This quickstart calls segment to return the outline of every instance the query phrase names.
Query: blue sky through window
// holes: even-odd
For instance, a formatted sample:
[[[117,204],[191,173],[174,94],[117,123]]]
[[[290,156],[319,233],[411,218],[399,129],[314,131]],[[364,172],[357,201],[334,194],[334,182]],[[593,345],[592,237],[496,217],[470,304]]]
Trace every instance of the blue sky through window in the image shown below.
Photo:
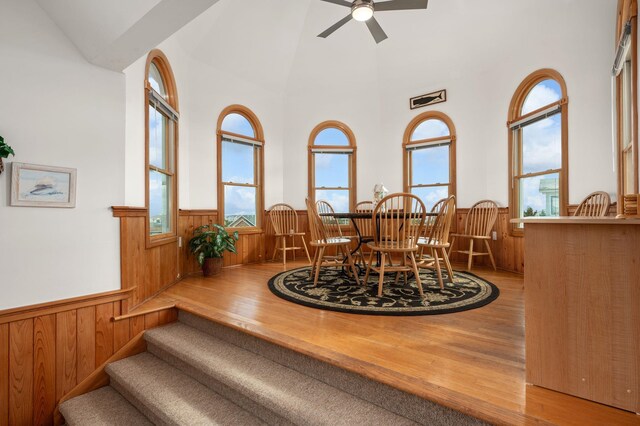
[[[412,179],[411,181],[413,185],[422,184],[449,183],[449,146],[438,146],[436,147],[426,147],[412,151]]]
[[[315,161],[315,187],[325,187],[334,188],[339,187],[348,188],[349,184],[349,168],[350,154],[334,153],[314,153]]]
[[[154,90],[159,94],[166,98],[166,91],[162,76],[157,67],[154,63],[151,63],[149,70],[149,74],[148,79],[149,83]]]
[[[240,114],[236,113],[231,113],[224,117],[221,127],[221,130],[245,136],[252,138],[255,138],[255,131],[253,127],[247,118]]]
[[[530,112],[534,111],[559,100],[562,98],[562,91],[558,82],[552,79],[548,79],[542,81],[532,88],[525,99],[522,109],[521,115],[524,115]]]
[[[329,127],[324,129],[317,134],[314,141],[314,145],[339,146],[350,146],[349,140],[346,134],[341,130],[333,127]]]
[[[410,140],[413,141],[428,139],[446,136],[451,135],[448,126],[442,121],[438,119],[427,119],[419,124],[412,133]]]
[[[254,184],[254,146],[246,144],[222,141],[222,157],[223,161],[222,168],[222,178],[223,182],[228,182],[250,184]]]

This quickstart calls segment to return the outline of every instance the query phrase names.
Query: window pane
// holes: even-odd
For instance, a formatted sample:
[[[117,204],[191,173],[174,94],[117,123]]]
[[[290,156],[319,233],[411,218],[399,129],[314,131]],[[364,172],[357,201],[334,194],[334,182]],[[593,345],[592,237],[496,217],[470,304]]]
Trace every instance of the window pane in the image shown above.
[[[340,213],[349,212],[349,190],[316,190],[315,198],[316,202],[322,200],[329,202],[333,208],[336,213]]]
[[[314,145],[344,146],[350,146],[349,140],[346,134],[342,130],[335,128],[326,128],[318,133],[314,141]]]
[[[411,193],[418,196],[422,200],[425,205],[427,211],[430,211],[434,205],[436,203],[440,200],[449,196],[448,186],[436,186],[432,187],[427,187],[411,188]]]
[[[534,123],[522,128],[522,174],[531,173],[561,168],[562,139],[561,132],[561,114],[559,113],[542,120]]]
[[[164,174],[152,170],[149,173],[149,209],[150,231],[151,235],[165,234],[170,232],[170,177]]]
[[[449,183],[449,158],[450,146],[440,146],[438,147],[428,147],[410,151],[412,168],[412,185],[422,184]]]
[[[243,183],[250,184],[255,184],[254,169],[254,153],[255,147],[251,145],[246,144],[222,141],[222,178],[223,182]]]
[[[427,119],[418,125],[414,130],[411,136],[410,140],[414,141],[419,140],[428,139],[446,136],[450,136],[450,132],[448,126],[442,121],[438,119]]]
[[[152,88],[166,99],[167,95],[164,83],[160,72],[156,65],[153,62],[150,64],[148,80]]]
[[[256,191],[256,187],[248,187],[224,185],[224,215],[225,213],[224,222],[225,226],[232,227],[252,227],[256,226],[256,208],[257,204]]]
[[[349,168],[350,154],[318,153],[314,155],[315,165],[315,187],[342,188],[349,188]]]
[[[521,113],[523,115],[541,108],[557,101],[562,98],[562,92],[559,84],[556,80],[548,79],[542,81],[532,88],[524,101]]]
[[[544,216],[559,216],[559,173],[553,173],[551,174],[519,179],[519,217]]]
[[[240,114],[236,113],[229,113],[224,119],[221,126],[221,130],[241,135],[250,137],[255,139],[255,132],[253,127],[247,118]]]
[[[151,106],[149,106],[149,164],[162,169],[167,169],[166,146],[167,128],[168,118]]]

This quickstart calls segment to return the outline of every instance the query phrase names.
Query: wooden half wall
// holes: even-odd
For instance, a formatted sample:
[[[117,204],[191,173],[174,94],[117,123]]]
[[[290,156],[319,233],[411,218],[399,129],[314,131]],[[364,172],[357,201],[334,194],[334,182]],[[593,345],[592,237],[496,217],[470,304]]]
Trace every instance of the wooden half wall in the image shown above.
[[[54,411],[61,397],[73,388],[112,355],[143,330],[174,321],[178,317],[175,309],[169,308],[116,321],[112,320],[121,314],[124,304],[135,289],[127,289],[9,310],[0,311],[0,426],[13,425],[52,425],[54,420]]]

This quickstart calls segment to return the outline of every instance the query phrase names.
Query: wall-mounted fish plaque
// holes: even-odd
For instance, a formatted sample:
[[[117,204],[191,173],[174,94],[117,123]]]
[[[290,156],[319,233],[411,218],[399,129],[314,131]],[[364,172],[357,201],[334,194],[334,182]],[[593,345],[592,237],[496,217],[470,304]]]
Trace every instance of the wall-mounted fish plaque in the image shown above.
[[[414,97],[410,99],[410,109],[414,109],[444,102],[446,101],[446,90],[443,89],[438,91],[427,94]]]

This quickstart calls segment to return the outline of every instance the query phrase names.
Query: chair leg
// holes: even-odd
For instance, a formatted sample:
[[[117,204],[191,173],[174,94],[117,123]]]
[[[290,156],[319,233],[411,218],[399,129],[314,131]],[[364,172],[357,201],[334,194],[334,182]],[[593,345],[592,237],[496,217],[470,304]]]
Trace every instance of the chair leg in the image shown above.
[[[467,270],[470,271],[471,271],[473,260],[473,252],[474,242],[473,238],[470,238],[469,252],[468,265]]]
[[[383,252],[381,253],[382,259],[380,260],[382,260],[379,271],[378,295],[378,297],[382,297],[383,283],[384,279],[385,259],[387,255],[387,254]]]
[[[371,250],[370,252],[369,261],[367,265],[366,266],[366,271],[364,281],[364,283],[362,284],[366,285],[368,284],[368,280],[370,272],[371,269],[373,264],[374,250]]]
[[[296,251],[294,248],[292,251],[293,260],[295,261],[296,259]],[[295,247],[295,236],[292,235],[291,237],[292,239],[292,247]]]
[[[310,273],[310,279],[312,279],[313,278],[315,274],[315,270],[317,261],[317,257],[319,253],[319,247],[315,250]]]
[[[448,253],[447,253],[450,258],[451,254],[451,253],[453,249],[456,239],[456,237],[452,237],[452,239],[449,248]]]
[[[304,235],[300,235],[300,237],[302,241],[306,256],[311,264],[311,257],[310,257],[308,249],[306,244]]]
[[[350,267],[357,285],[361,284],[360,283],[358,277],[358,275],[353,258],[351,255],[350,251],[348,246],[345,246],[345,249]]]
[[[447,252],[443,246],[442,251],[442,252],[445,263],[449,277],[449,280],[453,285],[454,281],[454,273],[448,256]]]
[[[440,262],[440,260],[437,253],[437,248],[432,251],[435,261],[435,265],[439,284],[441,289],[444,289],[444,285],[442,277]]]
[[[283,262],[283,266],[286,267],[287,250],[286,237],[285,235],[282,239],[282,246]]]
[[[490,259],[491,262],[494,270],[495,271],[497,270],[496,265],[492,252],[489,242],[486,240],[484,240]]]
[[[316,265],[315,275],[314,282],[314,286],[317,286],[318,279],[324,253],[325,247],[319,247],[319,251],[317,260]]]
[[[416,283],[418,287],[421,297],[425,297],[424,296],[421,280],[419,275],[419,271],[416,263],[415,256],[413,252],[410,252],[410,256],[412,268],[415,275]]]
[[[275,261],[276,256],[279,248],[280,239],[281,239],[280,237],[276,237],[276,241],[272,258],[272,259],[270,260]]]

